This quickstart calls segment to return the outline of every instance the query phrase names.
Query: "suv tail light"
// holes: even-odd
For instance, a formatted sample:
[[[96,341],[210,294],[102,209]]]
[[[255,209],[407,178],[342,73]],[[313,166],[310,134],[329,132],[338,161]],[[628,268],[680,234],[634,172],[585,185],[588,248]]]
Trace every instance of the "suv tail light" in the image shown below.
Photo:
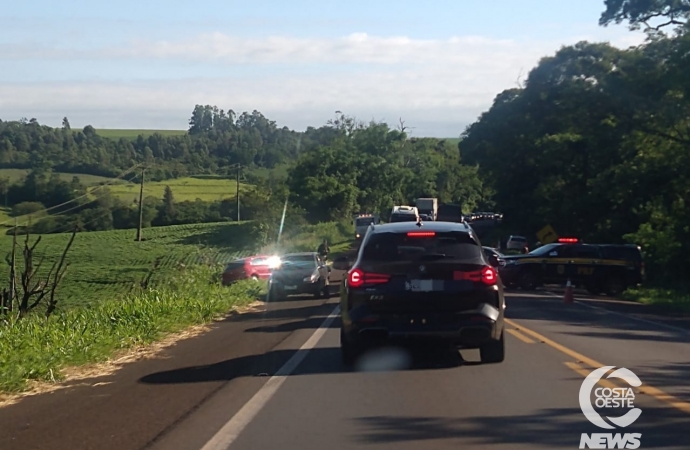
[[[481,282],[488,286],[495,285],[497,282],[498,276],[496,270],[492,267],[487,267],[481,268],[481,270],[469,272],[455,271],[453,277],[454,280],[468,280],[476,282]]]
[[[372,273],[368,273],[364,272],[360,269],[354,269],[349,272],[348,277],[348,282],[349,286],[357,288],[362,286],[366,284],[368,285],[379,284],[384,284],[390,281],[391,276],[387,274]]]

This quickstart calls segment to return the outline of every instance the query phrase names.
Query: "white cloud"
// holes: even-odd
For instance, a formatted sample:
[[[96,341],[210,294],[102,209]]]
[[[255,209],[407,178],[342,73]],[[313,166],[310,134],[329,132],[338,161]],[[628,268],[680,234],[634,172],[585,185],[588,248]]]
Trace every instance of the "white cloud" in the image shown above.
[[[166,128],[184,128],[194,104],[213,104],[239,112],[256,109],[283,125],[301,129],[309,125],[321,125],[338,109],[367,120],[373,118],[395,122],[402,116],[418,135],[456,136],[486,108],[498,92],[515,85],[519,75],[525,76],[541,57],[552,54],[561,46],[597,36],[577,36],[558,42],[499,40],[475,36],[453,37],[442,40],[426,40],[403,37],[378,37],[359,33],[336,39],[277,37],[261,39],[246,39],[214,33],[183,41],[138,42],[122,47],[93,51],[43,48],[21,49],[0,49],[0,59],[113,60],[162,60],[180,64],[199,63],[198,78],[149,82],[133,81],[75,83],[16,83],[0,85],[0,118],[36,117],[42,122],[57,124],[66,114],[74,125],[90,123],[97,127]],[[229,66],[227,78],[204,79],[205,71],[209,66],[203,63],[223,63]],[[635,35],[623,34],[611,40],[624,46],[641,42]],[[241,64],[252,67],[251,75],[233,74],[232,67]],[[263,64],[282,64],[294,69],[289,76]],[[319,74],[307,67],[319,66]]]

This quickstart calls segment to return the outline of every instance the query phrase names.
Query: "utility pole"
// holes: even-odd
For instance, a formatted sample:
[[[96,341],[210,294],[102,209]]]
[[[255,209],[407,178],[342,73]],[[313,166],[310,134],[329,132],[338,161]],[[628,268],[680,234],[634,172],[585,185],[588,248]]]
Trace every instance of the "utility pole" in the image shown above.
[[[237,165],[236,186],[236,192],[237,214],[237,220],[239,223],[240,219],[240,173],[241,165]]]
[[[142,238],[143,214],[143,202],[144,180],[144,176],[146,167],[142,167],[141,178],[140,190],[139,203],[139,223],[137,231],[137,235],[136,240],[141,242]]]

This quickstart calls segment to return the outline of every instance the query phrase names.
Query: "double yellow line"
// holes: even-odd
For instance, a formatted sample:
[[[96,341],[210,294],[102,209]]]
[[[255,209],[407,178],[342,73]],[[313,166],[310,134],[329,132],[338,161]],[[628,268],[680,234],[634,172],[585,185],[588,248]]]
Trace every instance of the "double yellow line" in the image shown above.
[[[581,366],[583,364],[590,367],[593,370],[607,365],[601,363],[564,346],[532,330],[526,328],[509,319],[505,319],[506,324],[511,325],[514,329],[505,328],[509,333],[525,343],[530,344],[536,343],[532,338],[539,342],[543,343],[575,359],[578,362],[566,362],[565,365],[579,374],[585,377],[589,375],[590,371]],[[690,403],[681,400],[657,388],[643,383],[638,389],[640,393],[649,395],[685,413],[690,414]],[[619,387],[607,379],[601,379],[599,382],[603,387]]]

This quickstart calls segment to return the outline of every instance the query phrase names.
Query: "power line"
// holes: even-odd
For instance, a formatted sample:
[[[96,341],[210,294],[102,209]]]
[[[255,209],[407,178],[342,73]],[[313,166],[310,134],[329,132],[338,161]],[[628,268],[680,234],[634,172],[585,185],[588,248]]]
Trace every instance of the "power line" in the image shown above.
[[[42,212],[47,212],[56,209],[74,202],[93,194],[96,191],[105,187],[109,186],[145,163],[139,163],[123,172],[119,175],[108,182],[98,186],[90,191],[85,194],[63,203],[58,205],[56,205],[41,211]],[[0,223],[0,226],[11,222],[28,216],[29,217],[36,213],[30,213],[10,219]]]

